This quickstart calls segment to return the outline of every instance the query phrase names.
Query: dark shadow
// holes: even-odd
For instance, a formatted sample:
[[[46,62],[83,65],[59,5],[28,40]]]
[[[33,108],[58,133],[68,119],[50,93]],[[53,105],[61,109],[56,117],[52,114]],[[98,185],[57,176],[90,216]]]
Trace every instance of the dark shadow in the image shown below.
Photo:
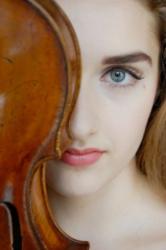
[[[22,248],[22,240],[20,227],[19,218],[17,211],[15,207],[15,206],[8,202],[1,202],[1,204],[4,204],[8,210],[10,214],[11,218],[12,236],[13,240],[12,245],[12,249],[15,250],[21,250]]]

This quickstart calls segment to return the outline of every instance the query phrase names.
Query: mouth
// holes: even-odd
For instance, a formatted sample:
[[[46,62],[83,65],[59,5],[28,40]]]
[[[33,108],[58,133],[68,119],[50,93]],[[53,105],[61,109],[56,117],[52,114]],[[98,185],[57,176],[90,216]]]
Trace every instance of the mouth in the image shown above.
[[[90,148],[82,150],[79,150],[77,149],[72,148],[67,150],[63,153],[61,160],[65,163],[74,167],[85,167],[90,166],[99,160],[105,151],[97,149],[98,148]]]

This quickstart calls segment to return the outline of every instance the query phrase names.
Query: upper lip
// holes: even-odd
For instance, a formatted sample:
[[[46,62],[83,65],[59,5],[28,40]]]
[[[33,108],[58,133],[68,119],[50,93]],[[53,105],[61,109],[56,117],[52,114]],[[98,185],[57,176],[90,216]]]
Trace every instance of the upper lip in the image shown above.
[[[103,150],[101,150],[97,148],[89,148],[81,150],[79,149],[74,148],[70,148],[65,151],[66,152],[67,152],[71,154],[80,155],[89,154],[95,152],[101,152],[101,153],[105,151]]]

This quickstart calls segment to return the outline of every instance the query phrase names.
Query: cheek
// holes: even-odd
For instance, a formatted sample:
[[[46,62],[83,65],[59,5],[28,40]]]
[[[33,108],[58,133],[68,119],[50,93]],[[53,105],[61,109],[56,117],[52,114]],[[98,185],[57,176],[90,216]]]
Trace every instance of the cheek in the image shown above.
[[[113,151],[113,155],[114,159],[124,159],[129,160],[133,158],[142,140],[151,111],[153,105],[155,93],[155,89],[151,90],[142,88],[141,91],[136,91],[132,96],[128,95],[128,98],[123,98],[123,103],[119,98],[117,103],[110,103],[110,108],[106,110],[105,116],[102,117],[102,121],[103,126],[102,130],[105,131],[105,138],[111,142],[111,146],[110,151]]]

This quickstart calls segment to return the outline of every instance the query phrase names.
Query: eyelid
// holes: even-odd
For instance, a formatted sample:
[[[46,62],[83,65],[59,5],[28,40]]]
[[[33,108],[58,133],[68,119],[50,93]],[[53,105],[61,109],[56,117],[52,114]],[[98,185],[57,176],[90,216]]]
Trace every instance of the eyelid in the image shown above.
[[[134,77],[136,77],[136,79],[140,80],[144,78],[143,73],[143,72],[139,70],[134,67],[127,65],[120,65],[116,64],[118,65],[109,65],[104,71],[102,75],[102,77],[111,70],[115,69],[119,69],[124,70],[126,71]]]

